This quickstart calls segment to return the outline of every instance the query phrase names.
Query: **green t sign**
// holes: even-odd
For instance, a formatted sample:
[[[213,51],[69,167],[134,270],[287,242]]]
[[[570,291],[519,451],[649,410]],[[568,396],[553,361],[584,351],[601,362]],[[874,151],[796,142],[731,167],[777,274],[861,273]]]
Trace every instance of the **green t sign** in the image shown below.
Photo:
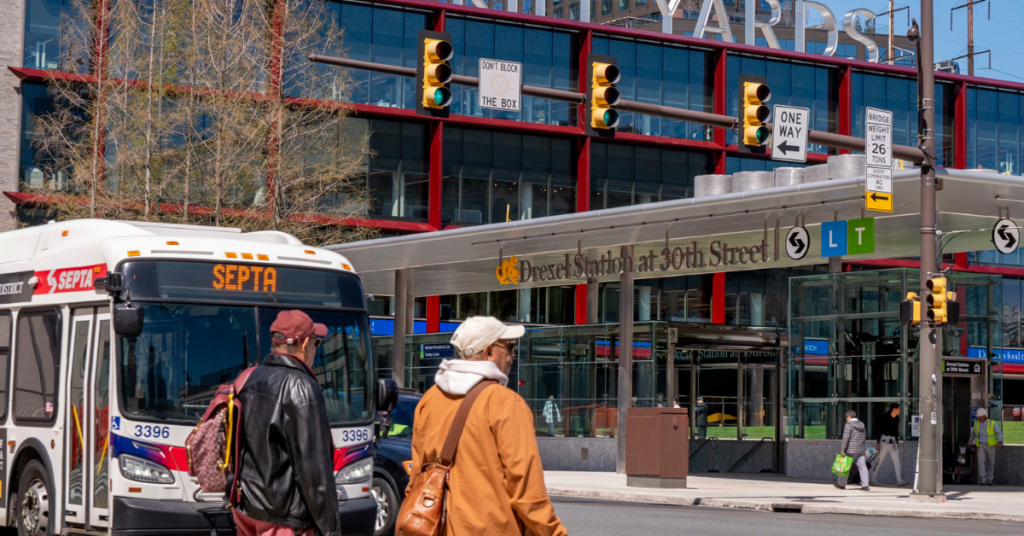
[[[860,219],[848,220],[848,248],[847,255],[853,255],[875,253],[875,222],[874,218],[862,218]]]

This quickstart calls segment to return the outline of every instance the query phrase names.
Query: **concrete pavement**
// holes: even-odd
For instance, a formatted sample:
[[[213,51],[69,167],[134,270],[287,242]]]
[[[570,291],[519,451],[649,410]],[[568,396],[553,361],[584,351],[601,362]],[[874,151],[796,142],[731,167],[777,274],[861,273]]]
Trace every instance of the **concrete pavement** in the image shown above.
[[[910,502],[908,488],[897,488],[884,485],[873,485],[871,491],[865,492],[858,489],[838,490],[829,482],[795,480],[775,474],[739,475],[689,476],[687,489],[632,488],[626,486],[626,476],[613,473],[545,471],[545,479],[549,494],[556,496],[663,504],[703,506],[785,512],[954,519],[990,520],[1024,522],[1024,487],[946,486],[947,503],[937,504]]]

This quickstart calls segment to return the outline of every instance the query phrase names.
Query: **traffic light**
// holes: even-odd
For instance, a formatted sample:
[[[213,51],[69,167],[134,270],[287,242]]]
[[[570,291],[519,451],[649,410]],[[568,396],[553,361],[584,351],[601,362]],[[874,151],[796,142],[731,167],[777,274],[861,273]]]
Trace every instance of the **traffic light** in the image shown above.
[[[452,99],[452,94],[449,87],[453,74],[449,62],[453,54],[451,39],[449,34],[424,30],[418,32],[419,44],[417,70],[417,97],[416,109],[419,114],[437,117],[448,117],[448,107]]]
[[[618,125],[619,119],[618,112],[613,108],[620,100],[620,94],[615,85],[620,79],[620,71],[613,57],[591,54],[587,58],[587,70],[590,83],[587,87],[585,107],[590,107],[584,114],[588,119],[585,123],[585,129],[588,135],[607,136],[614,136],[614,128]]]
[[[771,99],[771,91],[765,78],[751,75],[740,75],[739,80],[740,103],[739,101],[740,128],[738,148],[743,152],[765,154],[766,146],[771,133],[765,124],[770,119],[771,111],[765,103]]]
[[[937,277],[928,280],[926,285],[929,292],[925,300],[928,308],[927,317],[930,322],[939,324],[946,323],[948,319],[947,297],[946,284],[946,278],[942,277]]]
[[[900,320],[902,324],[908,325],[919,324],[921,317],[920,299],[917,293],[909,292],[906,299],[900,305]]]

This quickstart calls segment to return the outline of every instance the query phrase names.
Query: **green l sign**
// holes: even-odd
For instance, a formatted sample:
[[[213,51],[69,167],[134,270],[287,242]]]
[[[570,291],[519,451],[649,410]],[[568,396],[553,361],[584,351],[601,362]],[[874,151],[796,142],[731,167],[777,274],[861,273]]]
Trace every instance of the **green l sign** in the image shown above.
[[[854,255],[874,253],[875,249],[875,222],[874,218],[862,218],[860,219],[848,220],[848,248],[847,255]]]

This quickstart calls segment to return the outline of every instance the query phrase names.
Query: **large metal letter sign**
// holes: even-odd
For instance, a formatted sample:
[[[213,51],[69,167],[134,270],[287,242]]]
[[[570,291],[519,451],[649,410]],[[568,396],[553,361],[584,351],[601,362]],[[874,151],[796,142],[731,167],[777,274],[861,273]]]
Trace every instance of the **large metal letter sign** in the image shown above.
[[[787,255],[794,260],[799,260],[805,257],[810,247],[810,240],[808,231],[802,226],[792,227],[787,234],[785,243]]]
[[[519,111],[521,107],[522,63],[480,58],[479,63],[480,82],[479,87],[479,107],[507,111]]]
[[[775,120],[773,124],[773,147],[771,156],[773,160],[801,163],[805,163],[807,158],[807,143],[810,117],[809,108],[775,105],[773,116]]]
[[[821,225],[821,257],[829,257],[846,255],[847,251],[847,237],[848,223],[844,220],[829,222],[823,222]]]
[[[892,171],[893,167],[892,144],[893,112],[867,108],[865,126],[866,155],[865,182],[865,205],[868,210],[887,212],[892,212],[893,208]]]
[[[1000,219],[993,229],[993,242],[997,250],[1003,254],[1009,254],[1013,253],[1017,250],[1020,239],[1020,233],[1014,221],[1009,219]]]

